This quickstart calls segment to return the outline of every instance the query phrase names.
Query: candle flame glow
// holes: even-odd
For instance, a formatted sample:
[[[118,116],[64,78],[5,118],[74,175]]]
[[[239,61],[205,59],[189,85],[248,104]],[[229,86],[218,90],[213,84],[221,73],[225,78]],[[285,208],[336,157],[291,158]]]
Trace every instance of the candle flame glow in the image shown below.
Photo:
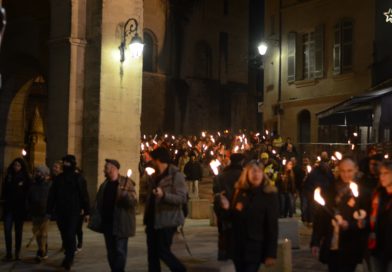
[[[343,157],[342,153],[338,152],[337,150],[334,154],[337,160],[341,160]]]
[[[147,167],[145,170],[148,175],[150,176],[155,173],[155,169],[151,167]]]
[[[351,181],[349,186],[354,196],[354,197],[358,197],[359,195],[358,185],[356,183],[352,182]]]
[[[210,166],[215,176],[216,174],[216,177],[219,173],[219,169],[218,168],[221,164],[219,160],[213,160],[210,162]]]
[[[127,177],[130,178],[131,177],[133,172],[132,171],[131,169],[128,169],[127,173]]]
[[[323,197],[321,195],[321,188],[319,187],[317,187],[314,192],[314,200],[318,203],[323,206],[325,206],[325,201]]]

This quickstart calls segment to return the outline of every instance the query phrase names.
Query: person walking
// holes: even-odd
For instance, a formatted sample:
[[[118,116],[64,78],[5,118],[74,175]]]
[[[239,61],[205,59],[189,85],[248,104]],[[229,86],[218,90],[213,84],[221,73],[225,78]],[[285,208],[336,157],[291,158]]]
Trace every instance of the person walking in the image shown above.
[[[104,171],[105,175],[105,180],[100,187],[97,194],[96,203],[96,214],[91,217],[91,221],[94,221],[96,215],[99,217],[98,224],[100,224],[96,230],[104,235],[108,261],[112,272],[121,272],[125,271],[127,256],[128,239],[135,235],[136,225],[136,212],[137,198],[135,188],[135,184],[133,180],[127,177],[121,176],[119,172],[120,164],[117,160],[111,159],[106,159]]]
[[[324,207],[318,205],[315,212],[311,244],[312,254],[316,257],[318,256],[321,262],[327,264],[330,272],[354,272],[358,264],[362,262],[364,251],[363,240],[362,238],[365,234],[362,223],[358,221],[354,218],[354,212],[360,208],[359,204],[360,202],[350,188],[351,182],[355,181],[358,170],[357,164],[353,159],[346,157],[341,160],[338,165],[339,173],[339,177],[331,184],[327,190],[321,190],[321,194],[326,203]]]
[[[231,234],[231,223],[229,220],[225,220],[225,217],[223,216],[224,212],[221,207],[220,202],[220,197],[222,194],[228,199],[232,199],[235,189],[235,184],[238,180],[241,174],[243,169],[242,165],[245,159],[244,155],[239,153],[235,153],[230,156],[230,164],[219,175],[214,178],[213,188],[214,198],[214,210],[217,217],[218,233],[219,233],[218,240],[218,260],[224,261],[229,259],[230,242]]]
[[[391,234],[392,226],[392,161],[386,160],[381,163],[379,174],[380,186],[373,195],[372,202],[372,209],[370,215],[370,233],[368,246],[371,254],[370,260],[371,270],[373,272],[392,272],[392,232]]]
[[[227,211],[226,216],[232,221],[233,229],[233,238],[231,246],[232,258],[237,272],[257,272],[263,262],[266,267],[272,266],[276,263],[278,236],[278,229],[279,207],[276,187],[271,185],[264,173],[263,165],[252,160],[244,169],[239,180],[236,184],[234,195],[231,201],[223,195],[221,197],[221,205],[223,209]]]
[[[48,217],[55,215],[58,227],[60,231],[63,245],[65,250],[65,257],[61,266],[67,270],[69,270],[73,264],[76,247],[76,236],[78,221],[83,210],[86,221],[88,220],[90,211],[89,200],[86,181],[82,175],[76,171],[76,158],[72,155],[66,155],[63,159],[63,173],[62,173],[54,178],[49,194],[47,212]]]
[[[202,177],[202,167],[200,163],[196,158],[196,154],[192,152],[190,155],[190,160],[186,164],[184,168],[184,172],[186,179],[188,183],[188,191],[192,199],[193,198],[198,199],[199,197],[199,181],[201,181]]]
[[[48,233],[48,225],[49,221],[46,216],[47,206],[48,197],[51,184],[50,181],[50,171],[48,167],[44,165],[36,167],[35,172],[34,182],[31,184],[27,200],[29,212],[31,216],[33,226],[32,230],[33,236],[36,240],[38,249],[36,254],[35,261],[39,263],[43,260],[47,259],[47,255],[48,247],[47,243]]]
[[[148,256],[148,271],[153,272],[161,272],[160,259],[168,266],[171,271],[178,272],[186,271],[186,267],[182,264],[172,252],[171,248],[173,237],[177,230],[177,227],[183,225],[185,220],[183,212],[182,206],[187,204],[187,189],[184,176],[177,167],[171,164],[170,154],[166,148],[159,147],[150,153],[152,159],[152,163],[156,172],[151,177],[148,182],[146,205],[144,217],[144,224],[146,228]]]
[[[15,260],[20,260],[20,254],[24,221],[26,216],[26,204],[29,187],[31,183],[31,178],[28,172],[26,162],[21,158],[17,158],[8,167],[6,176],[2,185],[2,192],[1,199],[3,203],[4,229],[4,234],[6,245],[6,255],[3,260],[7,262],[13,260],[12,251],[12,228],[14,225],[15,237]]]
[[[295,175],[293,169],[293,161],[288,161],[283,167],[283,172],[279,174],[276,183],[279,192],[280,202],[280,217],[284,218],[289,217],[291,218],[295,212],[295,203],[294,201],[296,193],[296,186]]]

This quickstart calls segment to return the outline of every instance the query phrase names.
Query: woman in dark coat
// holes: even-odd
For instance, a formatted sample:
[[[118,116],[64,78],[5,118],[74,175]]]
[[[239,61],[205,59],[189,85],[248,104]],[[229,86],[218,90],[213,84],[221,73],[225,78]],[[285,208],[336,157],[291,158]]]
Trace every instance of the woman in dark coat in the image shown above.
[[[2,194],[1,198],[3,202],[4,208],[3,214],[4,216],[4,230],[6,246],[6,255],[3,261],[12,261],[12,228],[14,224],[15,236],[15,259],[19,261],[22,240],[23,226],[26,214],[26,210],[27,196],[31,179],[30,175],[29,175],[25,161],[21,158],[16,158],[8,168],[6,176],[2,186]]]
[[[233,238],[231,246],[232,258],[237,272],[257,272],[262,262],[267,266],[271,266],[275,264],[277,252],[279,206],[278,201],[277,191],[275,187],[270,185],[263,171],[263,166],[255,162],[250,162],[243,171],[239,180],[236,185],[236,189],[231,203],[222,194],[221,199],[222,208],[227,211],[227,216],[229,216],[233,226]]]
[[[363,229],[363,223],[354,218],[354,212],[360,208],[358,200],[350,188],[350,183],[355,180],[358,168],[355,162],[349,158],[344,158],[339,163],[339,177],[331,185],[328,189],[321,190],[321,194],[325,200],[326,204],[325,207],[318,205],[315,211],[313,230],[311,244],[313,256],[319,256],[320,262],[328,264],[328,268],[330,272],[354,272],[357,265],[362,262],[364,249],[363,242],[366,234]]]
[[[373,195],[372,202],[372,210],[370,216],[370,233],[368,246],[371,252],[371,271],[378,272],[392,272],[392,161],[384,161],[381,165],[379,173],[380,173],[380,186]]]

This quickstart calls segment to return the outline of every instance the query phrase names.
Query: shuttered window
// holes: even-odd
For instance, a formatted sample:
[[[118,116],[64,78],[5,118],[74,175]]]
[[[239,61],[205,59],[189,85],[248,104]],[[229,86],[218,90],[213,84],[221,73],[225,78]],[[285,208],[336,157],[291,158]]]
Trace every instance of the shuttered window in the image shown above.
[[[345,19],[340,22],[335,26],[334,31],[334,39],[333,62],[333,71],[335,75],[343,73],[352,71],[353,61],[353,24],[352,20]]]
[[[288,68],[288,82],[294,82],[296,79],[296,47],[297,33],[293,32],[289,32],[288,37],[288,54],[287,58],[288,62],[287,66]]]

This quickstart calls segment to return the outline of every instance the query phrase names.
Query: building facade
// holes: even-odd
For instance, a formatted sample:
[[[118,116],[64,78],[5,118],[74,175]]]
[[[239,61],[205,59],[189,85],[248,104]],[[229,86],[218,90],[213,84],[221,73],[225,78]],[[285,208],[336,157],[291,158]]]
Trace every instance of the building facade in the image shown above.
[[[257,105],[249,91],[248,82],[248,66],[249,62],[248,51],[248,17],[249,8],[248,1],[225,0],[211,1],[202,0],[194,1],[176,1],[144,0],[144,41],[145,45],[143,69],[142,133],[151,134],[161,131],[188,134],[194,134],[204,130],[237,129],[255,127]]]
[[[343,134],[339,127],[320,127],[316,114],[354,95],[362,93],[372,87],[373,44],[375,37],[375,0],[369,0],[359,1],[343,0],[266,0],[265,9],[265,38],[269,46],[267,53],[264,57],[264,97],[263,110],[265,127],[277,131],[283,136],[291,137],[294,141],[299,143],[343,141],[348,136]]]

